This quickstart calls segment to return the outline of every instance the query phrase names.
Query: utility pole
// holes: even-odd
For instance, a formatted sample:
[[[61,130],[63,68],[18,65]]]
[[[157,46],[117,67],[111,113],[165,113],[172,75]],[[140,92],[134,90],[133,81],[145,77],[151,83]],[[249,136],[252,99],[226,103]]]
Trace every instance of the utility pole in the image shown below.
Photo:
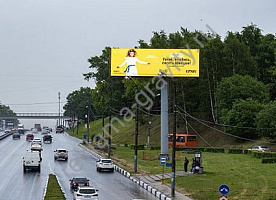
[[[175,159],[176,143],[176,85],[173,79],[174,90],[173,101],[173,111],[174,115],[172,116],[174,116],[173,121],[173,138],[172,155],[172,170],[171,187],[171,196],[174,197],[175,195],[175,167],[176,169],[175,164]]]
[[[103,96],[101,101],[102,107],[102,136],[104,140],[104,116],[105,118],[104,113],[104,109],[103,100]]]
[[[150,108],[148,111],[148,131],[147,144],[148,149],[150,146],[150,130],[152,127],[152,125],[150,119]]]
[[[58,116],[59,116],[58,121],[58,125],[60,125],[60,92],[58,92],[58,97],[59,103]]]
[[[111,112],[110,101],[111,101],[109,98],[109,129],[108,144],[108,158],[112,157],[111,156]]]
[[[138,117],[139,109],[139,105],[140,104],[136,103],[136,120],[135,135],[135,149],[134,164],[134,172],[137,173],[137,163],[138,147],[138,129],[139,115]],[[138,91],[138,88],[137,89]]]
[[[89,120],[90,122],[89,117],[89,106],[86,106],[87,110],[87,141],[89,145],[89,136],[90,138],[89,133]]]

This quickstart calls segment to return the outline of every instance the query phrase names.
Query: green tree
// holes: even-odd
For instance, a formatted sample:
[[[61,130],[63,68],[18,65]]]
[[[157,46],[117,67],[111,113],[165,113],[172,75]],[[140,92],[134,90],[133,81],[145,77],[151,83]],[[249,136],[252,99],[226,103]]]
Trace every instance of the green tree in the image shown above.
[[[250,51],[248,47],[244,44],[240,42],[235,34],[231,32],[229,32],[224,42],[225,43],[224,50],[224,62],[223,64],[224,68],[224,72],[223,77],[228,77],[236,74],[245,75],[249,75],[253,77],[257,77],[257,66],[255,61],[251,55],[250,56]]]
[[[258,80],[247,75],[245,76],[237,75],[233,75],[235,76],[225,78],[219,83],[217,89],[216,87],[216,91],[217,107],[216,108],[219,115],[219,117],[223,117],[228,111],[232,109],[233,105],[233,103],[237,100],[246,100],[250,98],[257,101],[261,103],[265,103],[269,101],[269,94],[268,87],[261,82],[257,81]]]
[[[74,91],[71,93],[66,97],[67,101],[63,108],[65,110],[65,114],[73,118],[71,119],[76,119],[76,118],[80,119],[85,120],[85,114],[86,116],[88,112],[86,106],[90,106],[91,108],[90,112],[92,111],[94,113],[89,113],[91,114],[91,117],[95,117],[94,109],[92,105],[92,98],[93,100],[92,93],[92,89],[91,89],[88,87],[84,88],[82,87],[78,90]]]
[[[223,77],[224,67],[222,64],[224,55],[223,53],[224,45],[219,36],[217,36],[217,37],[207,43],[202,51],[202,64],[204,69],[203,72],[205,77],[206,75],[206,82],[208,83],[209,99],[209,103],[213,121],[217,123],[217,117],[215,111],[216,102],[215,95],[215,89]]]
[[[237,33],[239,40],[248,46],[250,50],[250,54],[254,57],[255,57],[258,55],[259,51],[259,46],[261,42],[263,36],[261,32],[261,29],[257,27],[257,25],[251,23],[250,25],[243,27],[243,31],[242,29],[241,33]]]
[[[0,116],[3,116],[12,117],[16,116],[16,113],[12,110],[11,110],[9,106],[4,105],[0,103]],[[15,125],[19,123],[20,122],[16,119],[10,120],[9,118],[9,121],[13,122]]]
[[[233,104],[232,108],[222,117],[222,122],[226,125],[224,130],[228,133],[241,137],[250,139],[255,138],[258,136],[255,125],[257,116],[260,111],[262,108],[262,106],[259,101],[254,100],[250,98],[250,99],[245,100],[241,99],[236,100]]]
[[[256,121],[257,128],[258,132],[260,135],[261,136],[269,138],[274,139],[276,138],[276,101],[274,101],[267,104],[265,104],[263,109],[258,113]]]
[[[88,61],[90,64],[89,69],[90,67],[91,71],[83,74],[84,78],[84,79],[89,81],[91,79],[95,80],[96,84],[96,89],[94,90],[99,91],[93,95],[95,98],[97,102],[92,101],[94,105],[97,105],[99,101],[104,103],[104,107],[108,107],[109,105],[113,108],[119,110],[125,106],[126,105],[126,101],[123,97],[124,93],[124,86],[122,82],[123,78],[119,77],[110,77],[110,61],[111,49],[110,47],[106,47],[102,52],[103,53],[99,56],[94,56],[88,59]],[[103,99],[105,100],[100,100]]]

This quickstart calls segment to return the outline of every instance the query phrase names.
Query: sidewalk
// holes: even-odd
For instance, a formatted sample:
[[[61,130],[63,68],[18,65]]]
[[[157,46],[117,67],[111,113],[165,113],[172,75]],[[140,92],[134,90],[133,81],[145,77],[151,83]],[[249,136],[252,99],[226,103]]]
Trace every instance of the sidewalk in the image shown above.
[[[137,179],[147,184],[161,192],[161,194],[165,195],[167,197],[163,199],[170,200],[168,199],[177,200],[193,200],[183,194],[178,192],[175,189],[175,196],[173,197],[171,197],[171,186],[168,186],[162,183],[162,179],[164,178],[167,179],[171,178],[171,173],[166,173],[164,174],[153,175],[143,176],[136,176]],[[179,171],[177,172],[176,173],[176,178],[180,176],[185,176],[189,174],[183,171]]]

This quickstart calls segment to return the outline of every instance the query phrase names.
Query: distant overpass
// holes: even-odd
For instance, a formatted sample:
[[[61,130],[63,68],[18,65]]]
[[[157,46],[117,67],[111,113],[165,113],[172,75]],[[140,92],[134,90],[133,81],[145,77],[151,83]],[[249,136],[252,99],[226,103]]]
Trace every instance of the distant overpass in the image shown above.
[[[16,113],[16,116],[0,116],[0,120],[7,119],[63,119],[68,120],[71,118],[67,116],[62,115],[64,114],[62,113]]]

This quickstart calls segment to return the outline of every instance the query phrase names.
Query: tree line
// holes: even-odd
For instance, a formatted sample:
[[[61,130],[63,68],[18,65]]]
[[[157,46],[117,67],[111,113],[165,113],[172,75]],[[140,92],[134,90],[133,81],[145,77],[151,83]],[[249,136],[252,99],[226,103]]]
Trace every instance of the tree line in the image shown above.
[[[177,90],[176,101],[179,108],[178,115],[185,114],[185,119],[178,117],[177,123],[179,127],[184,124],[186,120],[190,120],[188,116],[200,117],[220,126],[221,124],[225,132],[238,136],[246,138],[257,138],[262,137],[275,138],[276,134],[276,75],[275,52],[276,43],[275,34],[263,34],[261,29],[254,24],[250,24],[242,28],[241,32],[233,32],[229,31],[224,39],[220,36],[211,32],[204,33],[200,31],[191,31],[185,28],[181,27],[180,31],[168,34],[163,31],[155,32],[149,42],[140,39],[136,48],[167,49],[200,49],[200,78],[174,78],[173,82],[176,86]],[[120,109],[124,107],[131,107],[135,101],[135,94],[143,87],[150,82],[149,78],[143,78],[127,79],[119,77],[109,77],[109,63],[111,47],[105,47],[100,56],[93,56],[88,59],[90,72],[83,73],[84,79],[95,81],[96,85],[95,89],[89,88],[82,88],[67,95],[67,102],[64,108],[66,114],[74,118],[85,120],[85,116],[88,112],[91,120],[112,114],[117,114]],[[149,112],[160,114],[160,99],[153,98],[154,105]],[[146,122],[148,110],[140,110],[140,123]],[[157,94],[160,93],[151,83],[148,87]],[[170,87],[170,96],[173,94],[173,88]],[[170,97],[170,111],[172,106],[172,102]]]

